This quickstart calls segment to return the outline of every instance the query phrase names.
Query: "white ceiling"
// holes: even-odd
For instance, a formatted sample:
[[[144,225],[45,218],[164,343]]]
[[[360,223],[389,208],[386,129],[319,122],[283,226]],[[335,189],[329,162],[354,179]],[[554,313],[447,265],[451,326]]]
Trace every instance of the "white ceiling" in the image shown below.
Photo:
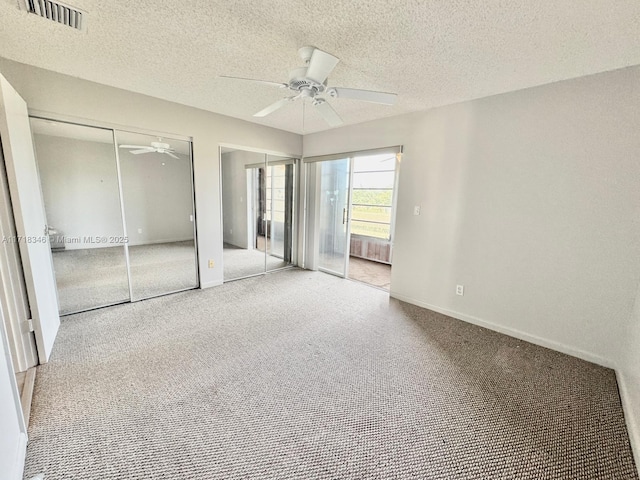
[[[286,82],[289,70],[302,65],[296,51],[303,45],[313,45],[342,59],[329,78],[329,85],[395,92],[399,95],[398,104],[390,107],[343,99],[330,100],[347,125],[600,72],[640,64],[640,0],[482,0],[403,0],[310,0],[293,2],[289,0],[109,0],[70,0],[66,2],[88,12],[88,32],[82,33],[17,9],[17,0],[0,0],[0,56],[19,62],[298,133],[308,133],[329,129],[308,104],[303,121],[302,102],[297,102],[261,120],[251,115],[287,93],[272,87],[220,79],[219,74]]]

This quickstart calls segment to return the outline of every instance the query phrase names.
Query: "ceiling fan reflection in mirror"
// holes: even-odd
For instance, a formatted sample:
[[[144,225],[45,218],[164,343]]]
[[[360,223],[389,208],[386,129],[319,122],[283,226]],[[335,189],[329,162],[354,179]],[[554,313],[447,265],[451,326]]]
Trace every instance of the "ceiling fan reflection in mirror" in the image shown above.
[[[151,142],[150,145],[145,146],[139,145],[119,145],[119,148],[129,149],[129,153],[136,155],[148,153],[160,153],[168,155],[175,159],[179,159],[179,157],[175,155],[175,150],[171,148],[170,144],[159,141],[157,142]]]
[[[224,78],[253,82],[269,85],[293,91],[296,95],[281,99],[253,115],[255,117],[264,117],[278,110],[288,104],[300,98],[304,99],[309,98],[319,113],[328,124],[333,127],[342,125],[343,121],[323,95],[333,98],[345,98],[387,105],[393,105],[397,99],[397,94],[357,89],[336,87],[327,87],[327,81],[328,77],[340,60],[336,57],[314,47],[303,47],[297,52],[307,66],[291,70],[288,83],[282,83],[229,76],[220,76]]]

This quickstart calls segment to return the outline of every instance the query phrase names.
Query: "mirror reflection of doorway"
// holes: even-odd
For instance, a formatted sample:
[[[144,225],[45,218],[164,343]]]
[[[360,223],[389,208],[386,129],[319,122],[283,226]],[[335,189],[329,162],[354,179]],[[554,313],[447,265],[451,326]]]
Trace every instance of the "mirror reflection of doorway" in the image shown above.
[[[393,227],[395,219],[395,209],[397,170],[401,155],[399,147],[371,151],[304,159],[308,169],[307,182],[309,207],[307,221],[306,264],[324,272],[359,281],[386,290],[390,290],[393,246]]]
[[[284,156],[280,156],[251,151],[222,147],[220,160],[223,221],[223,243],[224,281],[239,279],[292,266],[294,255],[294,210],[296,167],[296,159]]]
[[[31,123],[46,213],[61,315],[137,300],[198,287],[190,142],[176,139],[160,139],[154,136],[74,124],[32,117]],[[152,146],[152,142],[157,144],[170,145],[165,148]]]

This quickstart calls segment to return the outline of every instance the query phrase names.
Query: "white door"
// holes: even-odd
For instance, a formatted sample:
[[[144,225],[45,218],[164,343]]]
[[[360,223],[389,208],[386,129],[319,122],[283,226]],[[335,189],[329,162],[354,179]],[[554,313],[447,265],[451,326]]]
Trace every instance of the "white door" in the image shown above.
[[[34,151],[26,103],[1,74],[0,76],[0,138],[4,156],[23,266],[40,363],[46,363],[49,358],[60,323],[54,273],[48,236],[46,230],[46,220],[42,195]]]

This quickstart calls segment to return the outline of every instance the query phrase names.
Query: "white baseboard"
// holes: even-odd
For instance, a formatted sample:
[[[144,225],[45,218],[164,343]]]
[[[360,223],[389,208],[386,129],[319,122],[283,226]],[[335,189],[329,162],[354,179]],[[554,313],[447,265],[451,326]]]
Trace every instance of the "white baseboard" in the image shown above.
[[[634,456],[636,468],[640,477],[640,399],[634,399],[628,387],[629,381],[628,376],[623,373],[620,369],[616,369],[616,373],[621,401],[623,409],[631,447]]]
[[[535,344],[591,362],[609,368],[615,368],[615,365],[609,360],[594,354],[551,340],[540,337],[515,329],[501,325],[473,316],[432,305],[391,291],[390,296],[399,300],[409,303],[464,321]]]
[[[28,439],[27,434],[21,432],[18,442],[18,449],[15,463],[10,473],[8,478],[12,480],[22,480],[24,473],[24,468],[26,456],[27,443]]]
[[[219,286],[223,284],[223,281],[221,280],[214,280],[216,281],[202,282],[200,284],[200,289],[204,289],[214,287]]]

